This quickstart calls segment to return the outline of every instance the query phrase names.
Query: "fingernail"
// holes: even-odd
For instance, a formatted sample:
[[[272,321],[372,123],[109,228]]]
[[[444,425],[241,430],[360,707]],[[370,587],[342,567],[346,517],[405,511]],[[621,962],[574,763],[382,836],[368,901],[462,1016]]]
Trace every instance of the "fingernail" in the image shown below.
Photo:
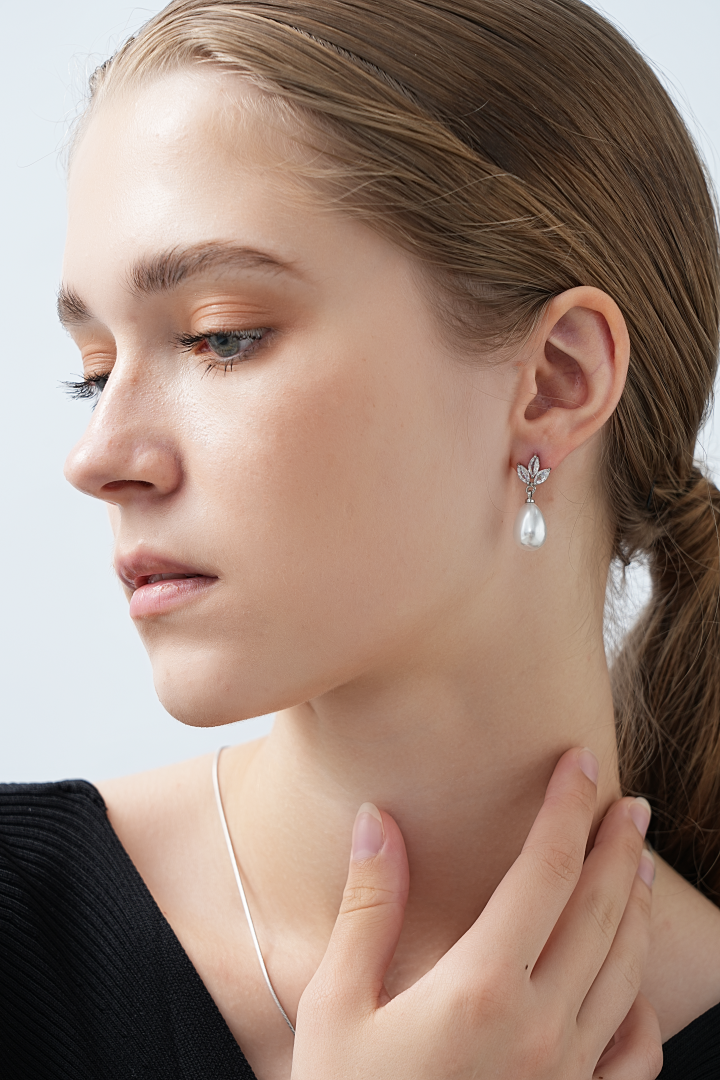
[[[650,805],[646,799],[642,798],[636,798],[630,806],[629,811],[631,817],[641,835],[645,837],[650,821],[652,812]]]
[[[585,775],[590,779],[592,783],[597,784],[599,773],[599,763],[597,757],[589,748],[584,748],[578,757],[578,764]]]
[[[654,882],[656,870],[654,858],[649,850],[643,848],[637,873],[650,889]]]
[[[379,811],[373,803],[364,803],[360,807],[354,824],[352,842],[352,857],[356,862],[376,856],[382,847],[384,840],[384,835],[381,816]]]

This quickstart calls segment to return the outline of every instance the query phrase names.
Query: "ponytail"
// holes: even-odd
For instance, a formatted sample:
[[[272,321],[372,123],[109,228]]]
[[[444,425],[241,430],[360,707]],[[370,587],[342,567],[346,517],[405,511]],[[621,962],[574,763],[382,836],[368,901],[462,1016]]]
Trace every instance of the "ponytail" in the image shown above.
[[[614,663],[613,676],[621,771],[625,790],[648,795],[654,806],[652,845],[673,866],[715,900],[720,900],[720,490],[694,465],[685,476],[656,482],[647,501],[647,535],[653,596]]]

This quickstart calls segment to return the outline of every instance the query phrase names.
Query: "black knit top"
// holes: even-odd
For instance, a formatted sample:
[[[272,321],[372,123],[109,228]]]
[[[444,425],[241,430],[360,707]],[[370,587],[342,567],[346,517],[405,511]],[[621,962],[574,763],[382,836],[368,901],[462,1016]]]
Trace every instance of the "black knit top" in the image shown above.
[[[137,1077],[166,1080],[255,1080],[254,1075],[214,1002],[111,827],[100,792],[82,780],[48,784],[0,785],[0,1075],[6,1080],[124,1080]],[[666,1043],[662,1080],[718,1080],[720,1076],[720,1004]]]

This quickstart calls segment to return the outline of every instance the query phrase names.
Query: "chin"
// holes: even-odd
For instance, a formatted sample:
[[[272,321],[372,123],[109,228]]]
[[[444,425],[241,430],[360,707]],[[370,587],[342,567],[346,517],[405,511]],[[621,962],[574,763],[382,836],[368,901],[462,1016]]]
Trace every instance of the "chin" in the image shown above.
[[[277,711],[276,706],[267,703],[267,699],[259,704],[250,704],[248,698],[235,694],[218,693],[217,687],[202,686],[196,683],[189,687],[176,680],[175,685],[163,679],[155,678],[155,686],[158,697],[165,710],[178,721],[187,726],[201,728],[220,727]]]
[[[155,689],[161,703],[168,713],[185,725],[195,727],[218,727],[275,711],[274,701],[260,692],[256,682],[244,664],[223,659],[207,649],[183,650],[167,655],[151,656]]]
[[[243,656],[241,650],[230,655],[226,650],[207,646],[164,648],[156,645],[149,650],[156,693],[165,710],[184,725],[195,727],[217,727],[276,712],[307,700],[315,694],[316,686],[298,685],[287,679],[288,663],[273,664],[256,657]],[[276,671],[276,667],[285,672],[285,679]]]
[[[165,710],[184,725],[195,727],[219,727],[254,717],[275,713],[321,696],[351,678],[363,664],[347,664],[343,641],[331,640],[324,634],[295,634],[284,624],[280,634],[274,635],[267,626],[239,628],[230,621],[217,620],[215,626],[170,627],[147,622],[138,627],[152,666],[156,693]]]
[[[199,699],[195,700],[174,692],[165,693],[158,689],[158,697],[165,710],[174,718],[186,726],[198,728],[221,727],[259,715],[263,715],[263,712],[241,711],[236,708],[232,710],[224,710],[215,702]]]

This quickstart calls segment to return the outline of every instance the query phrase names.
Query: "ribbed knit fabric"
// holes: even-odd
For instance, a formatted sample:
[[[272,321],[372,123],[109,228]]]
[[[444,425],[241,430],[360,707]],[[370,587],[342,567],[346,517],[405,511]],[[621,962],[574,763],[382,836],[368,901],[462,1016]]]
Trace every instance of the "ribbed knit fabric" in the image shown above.
[[[256,1080],[252,1071],[215,1004],[110,825],[100,792],[82,780],[50,784],[0,785],[0,1077],[9,1080]],[[665,1064],[659,1080],[720,1080],[720,1004],[665,1043]]]
[[[664,1061],[663,1069],[658,1080],[720,1080],[720,1003],[692,1022],[663,1045]]]
[[[0,1074],[4,1080],[189,1080],[254,1080],[254,1075],[215,1004],[110,825],[101,796],[93,786],[80,780],[52,784],[0,785]]]

